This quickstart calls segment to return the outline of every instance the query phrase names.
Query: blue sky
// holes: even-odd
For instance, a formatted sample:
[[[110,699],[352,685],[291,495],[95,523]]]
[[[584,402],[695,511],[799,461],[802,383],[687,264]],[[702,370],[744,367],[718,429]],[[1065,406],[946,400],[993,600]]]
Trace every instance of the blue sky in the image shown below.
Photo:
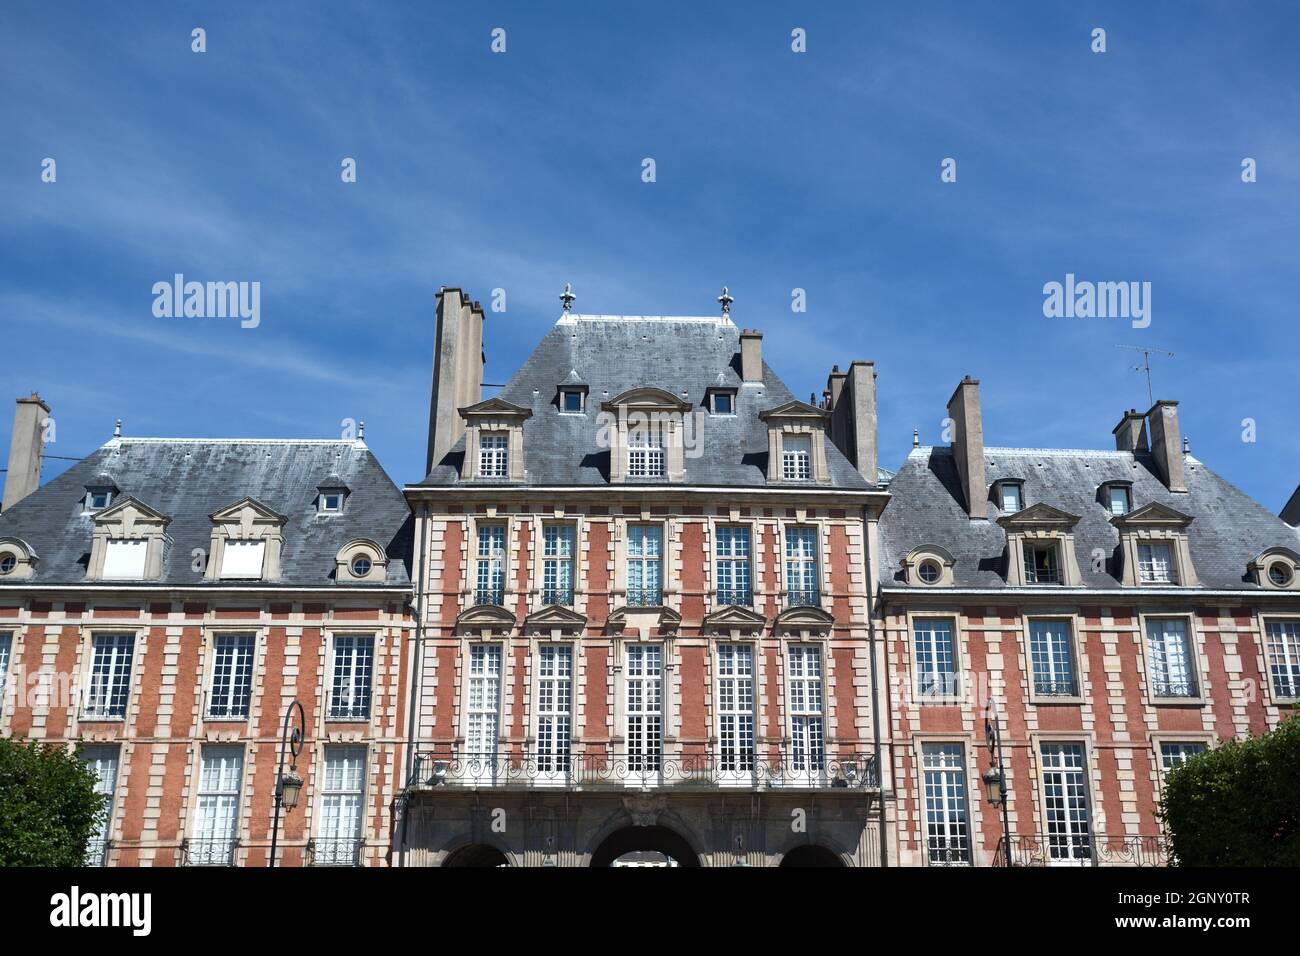
[[[342,418],[366,419],[368,442],[398,483],[420,479],[424,462],[435,290],[457,284],[487,303],[493,288],[506,289],[508,312],[488,315],[488,381],[503,382],[556,318],[562,283],[573,282],[580,312],[712,315],[723,282],[732,288],[736,324],[764,330],[766,358],[799,396],[821,391],[831,364],[873,358],[879,371],[881,464],[896,467],[918,426],[924,443],[938,443],[946,400],[963,373],[982,379],[987,444],[1105,448],[1124,408],[1146,406],[1146,384],[1123,345],[1155,344],[1176,354],[1153,358],[1157,398],[1176,398],[1193,453],[1276,512],[1300,480],[1295,400],[1300,203],[1300,4],[1064,2],[786,4],[398,3],[4,3],[0,10],[0,317],[4,327],[0,399],[40,389],[58,422],[52,455],[85,455],[108,438],[119,416],[130,436],[338,437]],[[192,279],[260,281],[262,324],[153,316],[151,286],[179,272]],[[1153,321],[1044,318],[1042,286],[1069,273],[1096,281],[1150,281]],[[1242,158],[1258,161],[1258,183],[1241,183]],[[358,182],[340,182],[342,158],[357,159]],[[1090,52],[1092,28],[1107,29],[1107,53]],[[957,159],[957,183],[939,182],[944,157]],[[790,51],[792,28],[806,29],[808,53]],[[57,183],[40,182],[43,158],[57,159]],[[206,29],[208,53],[191,52],[192,28]],[[807,312],[791,312],[791,289],[806,289]],[[494,27],[506,29],[506,53],[489,51]],[[8,448],[11,412],[0,411],[0,448]],[[657,182],[641,182],[643,158],[655,158]],[[1257,441],[1242,441],[1244,418],[1256,420]],[[46,481],[69,463],[49,460]]]

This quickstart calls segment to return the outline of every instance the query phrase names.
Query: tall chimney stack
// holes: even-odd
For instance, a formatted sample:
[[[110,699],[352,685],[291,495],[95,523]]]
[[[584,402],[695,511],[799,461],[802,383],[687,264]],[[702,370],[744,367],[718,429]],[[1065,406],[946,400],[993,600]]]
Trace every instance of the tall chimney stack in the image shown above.
[[[44,437],[50,411],[49,407],[34,391],[29,397],[17,399],[2,505],[0,509],[6,511],[39,488],[44,449]]]
[[[741,378],[744,383],[761,383],[763,379],[762,340],[762,333],[757,330],[744,329],[740,336],[741,358]]]
[[[951,446],[958,473],[966,510],[970,518],[988,520],[988,507],[985,480],[985,466],[979,386],[979,382],[967,375],[958,385],[947,405],[948,417],[952,420],[953,438]]]
[[[1145,416],[1133,409],[1129,409],[1124,415],[1120,422],[1112,431],[1115,439],[1116,451],[1148,451],[1148,443]]]
[[[1160,477],[1171,492],[1186,492],[1183,453],[1177,409],[1178,402],[1170,400],[1157,400],[1147,414],[1150,432],[1151,449]]]
[[[868,482],[875,484],[878,480],[876,385],[874,362],[858,360],[852,363],[848,372],[843,372],[835,365],[828,378],[828,389],[832,398],[828,407],[831,411],[830,436],[833,444],[849,459]]]
[[[470,300],[460,289],[443,287],[437,295],[436,321],[426,474],[445,456],[464,432],[464,423],[458,412],[459,408],[475,404],[481,400],[484,364],[483,341],[484,314],[479,304]]]

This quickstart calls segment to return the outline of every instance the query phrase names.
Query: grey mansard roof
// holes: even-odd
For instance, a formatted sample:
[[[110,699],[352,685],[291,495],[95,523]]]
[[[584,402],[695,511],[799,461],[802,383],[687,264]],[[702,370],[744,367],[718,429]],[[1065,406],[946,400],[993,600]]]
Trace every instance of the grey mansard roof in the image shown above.
[[[337,551],[350,541],[367,537],[386,549],[389,560],[387,586],[407,587],[412,532],[409,506],[365,443],[349,441],[114,439],[0,515],[0,538],[18,538],[38,555],[33,577],[0,584],[0,588],[101,583],[86,580],[86,567],[94,525],[93,515],[82,513],[87,489],[109,476],[116,488],[114,503],[129,496],[170,518],[161,581],[111,582],[116,587],[151,585],[226,587],[271,586],[332,587]],[[210,549],[213,514],[240,501],[248,496],[287,518],[283,531],[280,580],[263,582],[204,582],[202,573],[191,569],[193,548]],[[349,489],[342,514],[317,515],[318,486],[341,483]]]
[[[1115,554],[1120,536],[1098,491],[1103,483],[1120,480],[1131,482],[1131,504],[1134,510],[1154,501],[1193,517],[1188,532],[1192,563],[1204,589],[1263,590],[1247,577],[1247,564],[1271,546],[1300,550],[1300,533],[1189,455],[1184,457],[1187,493],[1170,493],[1156,473],[1153,458],[1145,452],[1007,448],[985,448],[987,485],[1003,479],[1023,480],[1023,508],[1042,503],[1081,518],[1073,530],[1077,560],[1084,588],[1117,590],[1121,585]],[[950,448],[915,448],[890,483],[891,500],[883,512],[880,527],[880,578],[886,587],[906,587],[899,562],[922,544],[942,547],[953,555],[955,588],[1004,588],[1005,582],[1005,531],[995,520],[1002,515],[990,496],[987,521],[970,519],[963,508],[954,458]],[[1101,548],[1107,559],[1105,572],[1093,571],[1093,549]]]
[[[735,388],[738,392],[735,416],[703,416],[703,456],[686,458],[684,485],[765,487],[768,451],[767,426],[757,415],[796,399],[765,362],[762,383],[745,385],[740,378],[740,329],[725,317],[666,317],[567,315],[552,328],[496,397],[533,411],[523,426],[525,486],[607,486],[610,452],[598,445],[600,405],[632,389],[647,386],[665,390],[699,408],[710,388]],[[872,487],[827,439],[826,448],[831,484],[816,487],[863,491]],[[459,473],[465,446],[463,437],[419,485],[442,486],[461,484]],[[557,402],[558,387],[575,381],[589,386],[585,414],[560,414]]]

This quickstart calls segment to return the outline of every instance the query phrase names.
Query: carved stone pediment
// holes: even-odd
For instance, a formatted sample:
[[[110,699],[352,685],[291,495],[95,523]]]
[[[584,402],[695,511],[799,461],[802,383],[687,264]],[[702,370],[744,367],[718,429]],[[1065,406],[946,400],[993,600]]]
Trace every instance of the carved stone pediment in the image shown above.
[[[588,618],[566,606],[560,605],[549,605],[529,614],[524,620],[525,628],[546,631],[556,630],[569,631],[580,631],[586,628]]]
[[[1036,503],[1014,514],[998,518],[997,523],[1005,529],[1011,530],[1024,529],[1041,529],[1046,528],[1066,530],[1072,529],[1080,519],[1080,516],[1074,515],[1043,503]]]
[[[477,632],[486,630],[500,632],[512,630],[517,622],[516,616],[507,609],[498,605],[476,605],[462,612],[456,619],[456,629]]]
[[[1137,508],[1125,515],[1113,517],[1110,521],[1119,528],[1138,526],[1150,527],[1155,526],[1186,528],[1194,519],[1190,516],[1158,502],[1151,502]]]
[[[655,626],[660,633],[675,633],[680,626],[681,615],[670,608],[663,606],[622,606],[611,612],[607,619],[606,626],[610,633],[621,634],[626,626],[628,614],[649,616],[653,615],[656,621]]]
[[[767,624],[767,618],[748,607],[733,605],[719,609],[705,616],[703,622],[704,629],[727,633],[736,630],[752,632],[762,630]]]
[[[780,632],[828,632],[834,624],[834,618],[829,612],[817,607],[794,607],[781,612],[774,621],[774,628]]]

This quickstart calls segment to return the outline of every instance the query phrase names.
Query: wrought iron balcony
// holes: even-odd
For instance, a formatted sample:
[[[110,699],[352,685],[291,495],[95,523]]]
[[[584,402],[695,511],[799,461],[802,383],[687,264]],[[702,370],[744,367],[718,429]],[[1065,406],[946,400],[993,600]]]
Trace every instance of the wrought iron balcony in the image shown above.
[[[1050,680],[1034,678],[1034,693],[1040,696],[1078,696],[1078,686],[1074,680]]]
[[[1168,845],[1162,835],[1127,835],[1073,834],[1075,835],[1012,836],[1010,840],[1010,866],[1107,866],[1160,867],[1168,865]],[[1006,866],[1008,857],[1004,840],[999,843],[993,862],[994,866]]]
[[[111,847],[111,841],[106,839],[96,839],[88,842],[86,849],[83,865],[87,867],[103,867],[107,865],[108,854]]]
[[[489,587],[487,588],[477,588],[475,592],[475,605],[487,605],[504,606],[504,587]]]
[[[596,752],[583,754],[520,752],[485,754],[444,750],[419,753],[407,790],[483,788],[545,788],[590,789],[638,787],[696,791],[735,788],[758,790],[874,790],[879,788],[878,762],[873,752],[838,756],[802,753],[763,754],[750,751],[716,751],[677,755]]]
[[[239,843],[238,838],[186,838],[181,841],[181,865],[186,866],[233,866],[234,855]]]
[[[928,862],[929,866],[971,866],[971,859],[970,844],[968,838],[956,838],[950,839],[935,837],[930,837],[927,842]]]
[[[306,848],[306,858],[309,866],[331,866],[356,867],[361,865],[362,840],[353,838],[315,838],[308,841]]]
[[[1152,681],[1152,692],[1154,696],[1164,698],[1197,697],[1197,686],[1194,680],[1189,678],[1181,681],[1156,680]]]
[[[627,593],[627,606],[640,606],[657,607],[663,605],[663,593],[661,588],[656,587],[648,588],[628,588]]]
[[[350,697],[335,699],[331,699],[326,719],[330,720],[353,721],[365,721],[370,719],[370,698],[368,693],[364,698]]]
[[[552,586],[543,588],[542,600],[545,605],[552,605],[573,606],[573,586]]]
[[[717,606],[752,606],[753,600],[752,590],[748,588],[735,588],[733,589],[719,589],[717,593]]]
[[[820,590],[815,589],[801,589],[791,590],[787,592],[786,606],[790,608],[799,607],[820,607]]]

